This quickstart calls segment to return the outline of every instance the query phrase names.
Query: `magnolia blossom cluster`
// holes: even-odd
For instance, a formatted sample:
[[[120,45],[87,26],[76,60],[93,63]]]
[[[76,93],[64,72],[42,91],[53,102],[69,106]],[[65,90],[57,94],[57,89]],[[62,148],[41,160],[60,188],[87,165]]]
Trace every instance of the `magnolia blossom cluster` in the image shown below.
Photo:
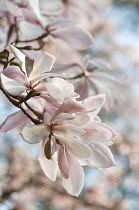
[[[38,160],[42,169],[47,177],[54,181],[56,179],[58,168],[63,178],[63,187],[72,195],[78,196],[83,187],[84,181],[84,174],[82,166],[87,166],[95,168],[99,170],[116,165],[113,156],[109,148],[117,134],[111,127],[101,122],[100,118],[97,116],[103,105],[105,100],[105,92],[108,99],[106,108],[110,109],[113,102],[113,98],[111,90],[115,88],[116,82],[109,74],[95,72],[88,66],[90,62],[98,69],[106,68],[106,65],[101,61],[92,60],[87,56],[83,59],[78,51],[83,49],[87,49],[93,42],[92,35],[82,27],[81,27],[77,21],[65,18],[64,5],[63,1],[46,1],[40,0],[14,1],[2,0],[1,5],[0,14],[6,18],[5,28],[6,40],[3,40],[3,44],[0,50],[0,61],[1,65],[0,88],[10,102],[19,109],[19,111],[7,117],[0,127],[0,131],[5,133],[14,128],[20,128],[20,134],[25,141],[31,144],[40,143],[39,156]],[[90,84],[97,88],[98,95],[89,95]]]

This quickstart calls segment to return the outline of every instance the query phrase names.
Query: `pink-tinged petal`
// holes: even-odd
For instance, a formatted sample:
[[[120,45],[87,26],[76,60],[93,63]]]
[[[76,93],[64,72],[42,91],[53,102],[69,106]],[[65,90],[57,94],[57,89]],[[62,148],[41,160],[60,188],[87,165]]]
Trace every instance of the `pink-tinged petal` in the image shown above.
[[[65,113],[63,112],[71,114],[74,113],[78,113],[82,112],[86,110],[84,105],[77,101],[73,98],[65,98],[62,105],[61,106],[57,111],[55,114],[55,117],[54,115],[53,119],[58,115],[61,113]]]
[[[50,0],[45,1],[47,0],[42,0],[40,1],[40,5],[41,13],[44,15],[50,15],[55,16],[61,14],[61,13],[63,10],[63,5],[61,1],[53,0],[54,1]]]
[[[93,142],[91,141],[96,141],[99,134],[99,131],[97,129],[93,128],[91,129],[84,129],[86,133],[81,136],[81,139],[84,141],[89,143],[90,141]]]
[[[64,27],[70,26],[69,27],[73,25],[79,23],[77,21],[69,19],[60,19],[56,20],[49,24],[47,27],[49,31],[59,28]]]
[[[86,132],[87,133],[91,132],[91,130],[95,130],[98,131],[98,136],[96,133],[96,137],[95,135],[94,137],[92,133],[92,140],[91,138],[91,134],[90,137],[88,140],[90,140],[93,144],[94,140],[96,142],[103,143],[108,142],[114,140],[117,136],[118,134],[113,130],[115,129],[113,129],[107,125],[103,123],[95,121],[94,121],[92,122],[91,122],[84,126],[84,128]],[[86,134],[85,134],[83,135],[88,135]],[[90,131],[89,130],[90,128]]]
[[[76,27],[64,27],[66,28],[61,28],[57,30],[55,30],[51,32],[51,35],[55,38],[61,39],[71,46],[73,49],[78,50],[86,49],[86,48],[90,47],[93,42],[93,38],[92,38],[91,34],[84,30],[80,28]]]
[[[46,111],[44,115],[43,122],[47,125],[51,125],[51,123],[52,115],[51,115]]]
[[[21,65],[22,69],[25,73],[26,75],[25,62],[25,58],[26,56],[19,50],[15,47],[11,45],[9,45],[5,48],[10,52],[12,52],[17,59],[21,62]]]
[[[44,104],[45,112],[47,112],[52,116],[53,116],[57,109],[55,106],[48,101],[45,101]]]
[[[7,8],[10,13],[15,17],[17,17],[24,18],[21,10],[20,10],[18,6],[11,2],[10,1],[4,0]]]
[[[42,19],[42,17],[40,11],[39,0],[35,0],[31,1],[33,0],[28,0],[29,4],[33,11],[35,15],[38,19],[40,22]]]
[[[57,173],[58,167],[58,163],[54,160],[48,160],[45,156],[44,151],[44,147],[47,141],[47,139],[43,139],[40,144],[39,153],[38,161],[39,161],[41,168],[46,176],[53,181],[55,181]]]
[[[62,113],[58,115],[53,119],[51,121],[51,123],[55,124],[54,123],[66,120],[71,120],[75,118],[76,116],[76,114],[75,113],[71,114],[66,113]]]
[[[30,106],[36,111],[42,114],[44,114],[45,110],[44,106],[45,100],[39,96],[37,97],[33,97],[29,100],[28,101],[29,106]]]
[[[53,131],[57,133],[64,135],[62,136],[70,137],[74,137],[79,136],[84,134],[85,132],[84,130],[74,125],[70,124],[63,124],[61,125],[56,125],[53,127]]]
[[[51,71],[51,69],[55,60],[55,57],[45,52],[42,52],[41,55],[38,56],[34,62],[33,69],[30,74],[29,79],[30,81],[34,79],[40,75],[47,72]]]
[[[87,112],[92,112],[91,115],[92,121],[94,117],[96,117],[97,113],[98,114],[102,107],[105,101],[105,96],[104,94],[100,94],[102,95],[91,96],[84,100],[82,103],[86,108]]]
[[[63,101],[63,97],[62,90],[58,87],[53,84],[48,82],[48,83],[45,84],[45,87],[49,95],[53,98],[59,101],[59,103],[62,103]]]
[[[22,128],[20,133],[24,140],[31,144],[35,144],[40,142],[43,139],[49,135],[51,131],[49,126],[43,125],[45,124],[35,125],[27,123],[26,123]]]
[[[75,81],[75,92],[76,92],[81,96],[77,99],[79,100],[83,100],[89,96],[89,88],[88,81],[83,77],[79,79],[80,80]]]
[[[69,169],[70,171],[67,159],[65,152],[65,149],[63,145],[61,146],[60,147],[59,151],[58,160],[59,168],[63,177],[66,179],[70,178],[69,177]]]
[[[68,123],[81,127],[88,123],[91,119],[89,115],[90,114],[88,114],[84,113],[86,114],[76,115],[76,116],[73,120],[69,120]]]
[[[20,33],[26,37],[26,39],[33,39],[37,38],[43,34],[47,32],[39,25],[30,23],[26,21],[20,21],[19,23],[19,27]]]
[[[62,105],[58,103],[58,101],[56,99],[51,98],[50,96],[47,96],[47,95],[42,95],[42,96],[49,104],[53,105],[53,107],[54,107],[57,109]],[[46,107],[46,110],[47,110],[47,107]],[[47,105],[46,106],[47,106]]]
[[[48,73],[44,73],[40,75],[39,75],[31,81],[31,85],[33,86],[37,84],[39,82],[43,80],[48,78],[49,77],[60,76],[57,74],[50,73],[46,72]],[[38,88],[39,85],[34,88],[35,90],[39,90],[39,86]],[[45,86],[44,88],[46,89]]]
[[[115,94],[116,96],[116,91],[118,86],[121,86],[121,84],[117,81],[116,80],[113,76],[105,72],[93,72],[93,74],[92,72],[88,78],[89,82],[92,83],[97,93],[106,94],[106,99],[105,108],[109,111],[111,110],[114,104]]]
[[[54,160],[49,160],[45,157],[41,158],[38,158],[38,160],[40,164],[40,166],[42,170],[47,177],[53,181],[57,180],[56,179],[57,172],[58,168],[58,166],[57,162],[53,161]]]
[[[96,143],[92,146],[90,146],[93,152],[93,156],[89,161],[89,163],[93,166],[103,168],[111,167],[116,165],[116,163],[115,163],[113,155],[110,149],[105,145],[101,143],[98,143],[94,142]]]
[[[55,86],[62,88],[65,88],[67,85],[67,83],[64,79],[60,78],[54,78],[53,77],[52,82]]]
[[[103,60],[95,58],[96,59],[91,60],[90,59],[88,63],[91,64],[92,64],[99,69],[104,70],[102,71],[106,70],[104,71],[110,70],[110,65],[106,62]]]
[[[58,134],[55,132],[53,133],[56,139],[66,147],[70,154],[78,158],[84,159],[88,159],[92,156],[92,152],[89,146],[86,144],[80,141],[79,139],[75,138],[68,137],[68,138]]]
[[[27,89],[23,82],[22,82],[19,80],[17,80],[11,79],[7,77],[3,74],[1,74],[1,79],[3,87],[5,88],[8,93],[14,96],[20,95],[22,93]]]
[[[19,67],[15,66],[7,66],[9,67],[5,68],[3,72],[2,72],[5,76],[11,78],[9,79],[14,79],[19,80],[23,82],[25,82],[25,77],[23,73],[21,71]]]
[[[63,177],[63,185],[67,192],[72,195],[74,196],[78,196],[83,188],[84,182],[84,172],[82,167],[75,158],[71,156],[68,154],[67,153],[67,157],[69,165],[70,170],[69,173],[69,177],[68,179],[64,179]]]
[[[30,121],[28,117],[25,115],[24,114],[22,111],[19,111],[15,113],[13,114],[12,114],[6,118],[6,119],[2,124],[0,127],[0,132],[6,133],[7,132],[12,129],[22,127],[25,123]]]
[[[68,74],[70,76],[68,78],[72,77],[71,74],[71,70],[73,70],[74,69],[76,73],[77,76],[78,72],[81,73],[82,71],[82,66],[80,64],[76,63],[70,63],[66,64],[58,63],[55,62],[54,66],[53,67],[52,72],[63,74],[63,76]]]

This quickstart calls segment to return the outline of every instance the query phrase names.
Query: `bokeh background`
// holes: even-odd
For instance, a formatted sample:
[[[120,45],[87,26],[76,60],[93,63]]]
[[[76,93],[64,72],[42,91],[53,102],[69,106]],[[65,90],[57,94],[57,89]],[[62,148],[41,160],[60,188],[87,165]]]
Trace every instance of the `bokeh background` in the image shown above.
[[[41,170],[37,160],[38,145],[30,145],[23,141],[19,134],[18,130],[11,131],[4,135],[0,133],[0,210],[92,210],[139,210],[139,0],[101,0],[97,1],[82,0],[78,1],[74,0],[68,1],[63,0],[63,4],[69,4],[68,10],[63,14],[71,18],[78,18],[81,22],[92,34],[94,38],[94,45],[87,51],[81,53],[89,53],[93,59],[102,59],[110,66],[108,73],[116,78],[119,84],[114,88],[113,93],[115,99],[114,106],[109,110],[104,108],[100,113],[101,120],[110,125],[120,134],[115,140],[111,148],[116,160],[117,166],[107,169],[102,172],[89,168],[85,168],[85,185],[83,190],[78,198],[68,195],[62,187],[60,174],[54,183],[47,179]],[[0,92],[0,124],[10,114],[17,110],[8,103],[4,96]],[[82,8],[81,1],[85,2]]]

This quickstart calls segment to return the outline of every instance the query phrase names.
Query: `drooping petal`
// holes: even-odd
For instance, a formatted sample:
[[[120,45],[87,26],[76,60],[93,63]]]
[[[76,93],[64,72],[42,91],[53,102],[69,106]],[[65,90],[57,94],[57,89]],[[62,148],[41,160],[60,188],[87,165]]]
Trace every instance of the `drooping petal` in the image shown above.
[[[92,146],[90,146],[93,152],[93,157],[88,161],[91,165],[96,167],[105,168],[113,166],[117,165],[116,164],[114,160],[113,154],[112,153],[110,149],[105,145],[101,143],[98,143],[94,142],[96,143]]]
[[[38,160],[40,164],[41,168],[46,176],[53,181],[55,181],[57,173],[58,167],[58,163],[54,160],[48,160],[45,156],[44,151],[44,147],[47,141],[47,139],[43,139],[40,144],[39,151],[39,155]]]
[[[12,114],[6,118],[6,119],[2,124],[0,127],[0,132],[6,133],[7,132],[12,129],[22,127],[24,124],[25,123],[30,121],[28,117],[21,111],[19,111],[15,113],[13,114]]]
[[[55,60],[55,57],[45,52],[42,52],[41,55],[38,56],[38,59],[37,57],[34,63],[33,68],[33,69],[30,74],[29,79],[30,81],[34,79],[40,75],[47,72],[51,71],[51,69]]]
[[[28,21],[20,21],[19,24],[19,29],[21,34],[24,35],[27,40],[29,39],[33,39],[37,38],[43,34],[47,32],[39,25],[27,22]]]
[[[85,131],[77,126],[70,124],[64,124],[60,125],[57,125],[53,127],[53,131],[57,133],[64,135],[62,136],[71,137],[75,137],[81,135],[85,133]]]
[[[8,66],[8,67],[4,69],[2,73],[7,77],[11,79],[14,79],[19,80],[23,82],[25,82],[25,78],[24,74],[23,74],[18,66]]]
[[[1,74],[1,78],[2,84],[8,93],[14,96],[20,95],[20,94],[24,92],[27,88],[22,81],[18,80],[11,79],[7,77],[3,74]]]
[[[26,123],[22,128],[20,133],[24,140],[31,144],[35,144],[40,142],[43,138],[47,137],[51,131],[50,132],[50,127],[43,124],[38,125],[34,125],[32,124]]]
[[[65,189],[66,189],[68,193],[74,196],[78,196],[80,193],[83,187],[84,183],[84,172],[82,167],[74,157],[73,157],[69,154],[67,154],[67,157],[69,165],[70,170],[69,173],[69,177],[68,179],[64,179],[63,177],[63,185]]]
[[[71,46],[73,49],[80,50],[85,49],[89,47],[90,47],[93,42],[93,38],[92,38],[91,34],[81,28],[77,27],[70,26],[72,27],[66,27],[55,30],[51,32],[51,34],[54,38],[58,38],[61,39]]]
[[[88,159],[92,156],[92,152],[89,146],[78,139],[76,138],[67,137],[69,138],[62,136],[64,135],[58,135],[58,134],[54,132],[55,133],[53,133],[56,139],[57,139],[68,149],[69,153],[78,158],[84,159]]]
[[[41,158],[40,156],[38,159],[38,160],[40,164],[42,170],[47,177],[53,181],[55,181],[57,173],[58,168],[58,164],[54,161],[53,160],[49,160],[45,157]]]
[[[67,159],[65,152],[65,149],[63,145],[61,147],[60,145],[58,160],[59,168],[63,177],[66,179],[70,178],[69,177],[69,169],[70,171]]]

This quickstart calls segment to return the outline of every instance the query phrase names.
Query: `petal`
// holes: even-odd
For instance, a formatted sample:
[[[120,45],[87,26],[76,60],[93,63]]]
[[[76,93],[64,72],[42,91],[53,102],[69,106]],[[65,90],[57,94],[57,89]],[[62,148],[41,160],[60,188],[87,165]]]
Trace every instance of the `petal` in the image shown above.
[[[40,166],[42,170],[47,177],[53,181],[55,181],[57,173],[58,168],[58,164],[54,161],[53,160],[49,160],[45,157],[41,158],[38,158],[38,160],[40,164]]]
[[[26,87],[22,81],[18,80],[11,79],[7,77],[3,74],[1,74],[1,78],[2,84],[8,93],[14,96],[20,95],[22,93],[27,89]]]
[[[113,155],[110,149],[105,145],[101,143],[96,143],[92,146],[91,147],[91,148],[93,152],[93,158],[92,158],[88,161],[91,165],[96,167],[105,168],[113,166],[117,165],[116,164],[114,160],[114,159]]]
[[[76,116],[76,114],[75,113],[71,114],[66,113],[62,113],[57,116],[52,120],[51,119],[51,123],[56,124],[54,123],[62,121],[67,120],[71,120],[75,118]]]
[[[84,113],[86,114],[76,115],[76,116],[73,120],[69,120],[68,123],[73,124],[77,126],[81,127],[88,123],[91,119],[89,115],[90,114]]]
[[[76,99],[72,98],[65,98],[62,105],[61,106],[57,111],[54,116],[53,119],[58,115],[61,113],[65,113],[63,112],[71,114],[74,113],[79,113],[85,111],[85,106],[80,103],[81,102],[76,101]]]
[[[70,171],[67,159],[65,152],[65,149],[63,145],[61,147],[60,145],[58,160],[59,168],[63,177],[66,179],[70,178],[69,177],[69,169]]]
[[[25,57],[26,57],[22,52],[12,45],[7,45],[9,46],[5,48],[10,52],[12,52],[17,59],[21,62],[22,68],[22,69],[26,75],[25,62]]]
[[[92,156],[92,152],[89,146],[86,144],[80,141],[79,139],[71,137],[69,138],[65,137],[61,135],[56,134],[58,133],[53,133],[56,139],[58,139],[60,142],[61,143],[68,149],[69,153],[78,158],[84,159],[88,159]]]
[[[41,13],[45,15],[51,15],[55,16],[60,14],[63,10],[63,5],[61,1],[53,0],[54,1],[49,0],[45,1],[47,0],[41,0],[40,3]]]
[[[106,100],[105,107],[109,112],[113,106],[114,102],[115,96],[117,93],[116,91],[119,86],[121,86],[121,84],[117,81],[116,80],[113,76],[105,72],[101,73],[103,72],[93,72],[93,74],[92,72],[88,78],[89,82],[91,82],[92,83],[94,87],[97,92],[97,93],[106,94]],[[118,93],[119,95],[119,92]]]
[[[98,131],[98,135],[93,136],[93,133],[92,135],[92,140],[90,135],[89,141],[90,139],[90,142],[94,143],[94,141],[97,142],[103,143],[111,141],[115,139],[118,134],[113,130],[115,129],[113,129],[107,125],[103,123],[99,122],[92,121],[94,122],[88,123],[88,124],[84,126],[85,131],[87,132],[91,132],[91,130],[95,130]],[[84,135],[86,135],[85,133]]]
[[[58,28],[71,26],[78,23],[77,21],[65,18],[66,19],[60,19],[56,20],[49,24],[47,28],[48,28],[49,31],[53,30]]]
[[[84,182],[84,172],[82,167],[77,161],[75,158],[68,154],[67,153],[67,157],[69,165],[70,170],[69,173],[69,177],[68,179],[64,179],[63,177],[63,185],[65,189],[66,189],[68,193],[74,196],[78,196],[83,188]]]
[[[22,128],[20,133],[24,140],[31,144],[35,144],[40,142],[43,138],[47,137],[51,131],[50,132],[50,127],[43,124],[37,125],[30,124],[26,123]]]
[[[25,124],[23,123],[30,121],[26,115],[23,115],[25,114],[21,111],[19,111],[7,117],[5,121],[4,121],[0,127],[0,132],[6,133],[7,132],[12,129],[21,127]]]
[[[46,176],[53,181],[55,181],[57,173],[58,167],[58,163],[54,160],[48,160],[45,156],[44,151],[44,147],[47,141],[47,139],[43,139],[40,144],[39,153],[38,161],[39,161],[41,168]]]
[[[92,129],[94,128],[90,129],[84,129],[86,133],[81,136],[82,141],[84,141],[88,143],[93,141],[97,141],[97,138],[99,134],[99,131],[96,129]]]
[[[5,68],[3,72],[2,72],[5,76],[11,78],[9,79],[14,79],[19,80],[23,82],[25,82],[25,78],[24,74],[23,74],[18,66],[7,66],[9,67]]]
[[[45,102],[44,99],[39,96],[37,97],[33,97],[29,99],[31,100],[28,100],[28,101],[29,106],[33,107],[31,108],[38,112],[42,114],[44,114],[45,110],[44,105]]]
[[[19,17],[23,18],[23,16],[22,12],[19,8],[18,6],[13,3],[9,1],[5,0],[5,3],[7,8],[11,14],[15,17]]]
[[[51,71],[51,69],[55,60],[55,57],[45,52],[42,52],[41,55],[38,56],[38,59],[37,57],[34,63],[33,68],[33,69],[30,74],[29,79],[29,80],[33,80],[34,79],[40,75],[47,72]]]
[[[70,137],[74,137],[84,134],[85,132],[84,130],[74,125],[70,124],[61,124],[63,125],[58,125],[57,127],[57,125],[53,127],[53,132],[59,133],[60,135],[62,134],[63,136]]]
[[[92,121],[94,117],[96,117],[97,113],[98,114],[102,107],[105,101],[105,96],[104,94],[100,94],[102,95],[91,96],[84,100],[82,103],[86,108],[87,110],[87,112],[92,112],[91,115]]]
[[[39,0],[35,0],[31,1],[33,0],[28,0],[29,4],[31,7],[35,15],[38,19],[40,22],[42,19],[42,17],[40,11],[39,4]]]
[[[51,34],[54,38],[58,38],[61,39],[71,46],[73,49],[80,50],[85,49],[89,47],[90,47],[93,42],[93,39],[90,33],[82,29],[83,28],[76,27],[70,26],[72,27],[67,27],[61,28],[57,30],[52,31]]]
[[[20,21],[19,24],[19,29],[21,34],[24,35],[27,40],[29,39],[33,39],[37,38],[47,32],[39,25],[30,23],[26,21]]]

